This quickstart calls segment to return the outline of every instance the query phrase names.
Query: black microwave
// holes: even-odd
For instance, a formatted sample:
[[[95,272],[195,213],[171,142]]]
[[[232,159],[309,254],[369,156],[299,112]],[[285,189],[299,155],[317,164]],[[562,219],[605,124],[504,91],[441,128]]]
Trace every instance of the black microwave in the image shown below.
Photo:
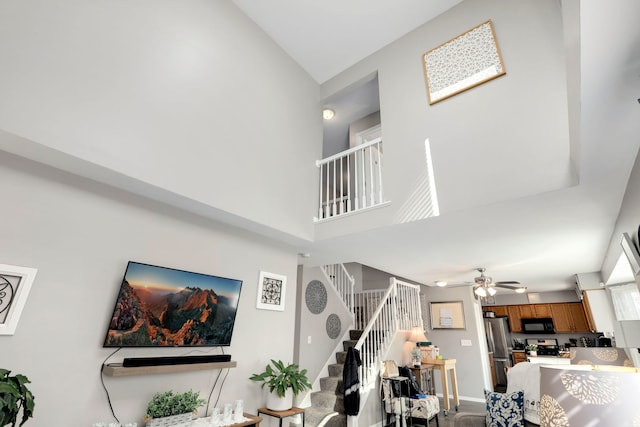
[[[555,334],[555,329],[552,318],[521,318],[522,325],[522,329],[523,333],[532,334]]]

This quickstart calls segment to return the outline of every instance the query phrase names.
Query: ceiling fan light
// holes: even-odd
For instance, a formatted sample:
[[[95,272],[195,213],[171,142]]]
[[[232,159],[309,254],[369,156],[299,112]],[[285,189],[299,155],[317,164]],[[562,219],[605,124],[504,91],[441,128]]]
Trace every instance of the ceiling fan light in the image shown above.
[[[494,296],[496,293],[497,292],[495,288],[492,287],[489,287],[487,288],[487,292],[490,296]]]
[[[527,289],[526,287],[521,287],[514,290],[516,291],[514,292],[519,293],[525,293]]]
[[[483,298],[487,296],[487,292],[485,288],[483,287],[477,287],[474,291],[475,294],[480,297],[484,297]]]
[[[445,281],[435,281],[435,284],[439,287],[445,287],[447,284],[447,282]]]

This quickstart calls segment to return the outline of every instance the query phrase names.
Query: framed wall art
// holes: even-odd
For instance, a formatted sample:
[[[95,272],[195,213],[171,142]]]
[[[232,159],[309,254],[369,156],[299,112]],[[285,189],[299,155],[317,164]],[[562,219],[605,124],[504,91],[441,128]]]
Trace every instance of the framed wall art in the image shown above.
[[[450,302],[430,302],[430,312],[432,329],[465,329],[464,309],[462,301],[454,301]]]
[[[0,264],[0,335],[13,335],[15,331],[33,282],[38,269]]]
[[[506,74],[505,68],[495,34],[492,21],[489,20],[428,51],[423,54],[423,67],[425,75],[428,96],[430,105],[438,102],[498,77]]]
[[[262,309],[271,310],[284,311],[286,284],[286,276],[261,271],[259,277],[257,301],[257,308]]]

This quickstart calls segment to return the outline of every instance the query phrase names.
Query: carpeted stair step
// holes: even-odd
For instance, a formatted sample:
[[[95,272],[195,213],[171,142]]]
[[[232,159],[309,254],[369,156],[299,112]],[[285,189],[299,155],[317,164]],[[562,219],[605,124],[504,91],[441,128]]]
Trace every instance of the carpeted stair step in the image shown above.
[[[342,378],[343,374],[343,369],[344,365],[342,364],[329,364],[328,367],[329,376]]]
[[[356,341],[360,339],[362,335],[363,331],[361,330],[350,330],[349,332],[350,340],[354,340]]]
[[[340,413],[344,413],[344,395],[333,392],[325,391],[320,391],[311,393],[311,401],[312,407],[317,408],[323,408],[328,410],[332,410]]]
[[[320,379],[320,387],[321,391],[325,391],[343,394],[343,382],[341,377],[333,376],[335,377],[324,377]]]
[[[357,344],[357,340],[346,340],[344,341],[343,342],[343,348],[345,352],[347,351],[349,347],[353,347]]]

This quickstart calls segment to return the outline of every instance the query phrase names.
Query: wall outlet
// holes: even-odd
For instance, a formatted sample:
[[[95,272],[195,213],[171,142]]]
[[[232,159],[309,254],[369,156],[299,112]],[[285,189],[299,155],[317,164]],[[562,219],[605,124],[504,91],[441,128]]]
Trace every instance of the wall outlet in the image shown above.
[[[461,346],[472,346],[472,342],[473,341],[469,340],[462,339],[461,342]]]
[[[307,343],[310,344],[311,344],[312,340],[312,337],[310,336],[308,336]]]

